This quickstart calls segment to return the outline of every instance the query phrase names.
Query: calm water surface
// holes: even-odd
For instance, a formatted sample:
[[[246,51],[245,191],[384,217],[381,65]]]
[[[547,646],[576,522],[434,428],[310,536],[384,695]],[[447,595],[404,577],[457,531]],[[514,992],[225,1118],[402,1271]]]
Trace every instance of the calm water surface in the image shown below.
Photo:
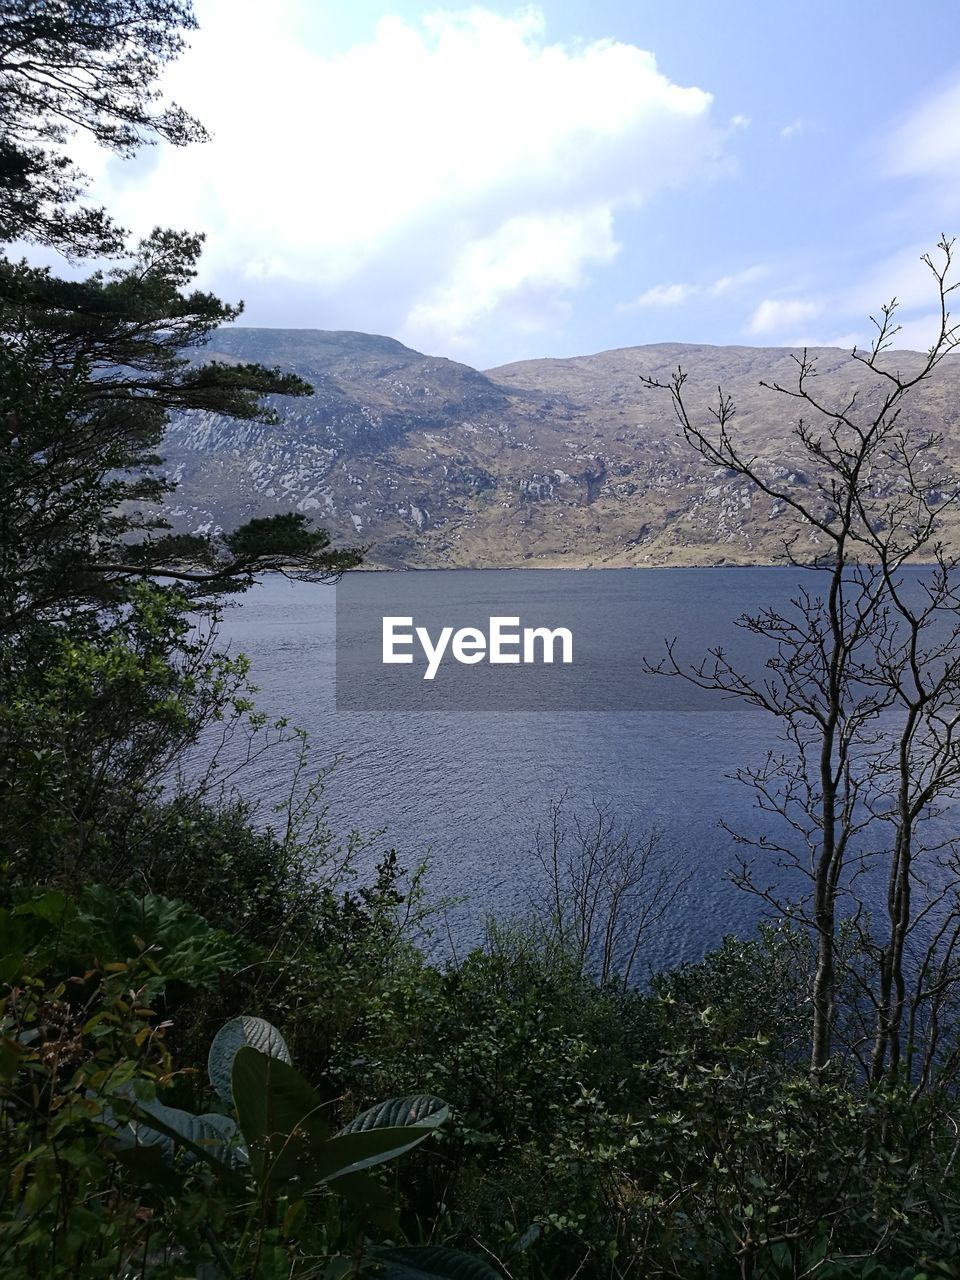
[[[565,794],[568,809],[583,808],[596,799],[641,833],[655,826],[682,890],[646,960],[653,968],[699,957],[729,932],[750,932],[761,911],[756,901],[733,886],[727,878],[737,847],[719,823],[756,835],[771,828],[748,788],[730,777],[735,768],[759,762],[777,739],[768,717],[749,711],[732,712],[719,704],[716,711],[466,713],[337,712],[334,705],[334,587],[292,584],[276,577],[250,592],[226,617],[221,634],[231,650],[249,655],[261,707],[272,715],[284,714],[309,731],[317,766],[340,759],[325,788],[330,824],[337,833],[384,828],[408,867],[427,857],[431,894],[466,897],[447,912],[450,933],[458,948],[478,940],[487,914],[503,916],[526,909],[539,884],[539,868],[531,849],[537,824],[547,818],[551,801]],[[788,571],[773,569],[651,570],[611,573],[593,609],[620,609],[625,582],[649,605],[650,631],[643,639],[651,656],[660,652],[663,636],[679,634],[705,651],[745,609],[788,599],[797,584]],[[262,759],[241,780],[241,791],[267,806],[289,788],[290,756],[277,752]],[[458,570],[456,578],[468,592],[477,574]]]

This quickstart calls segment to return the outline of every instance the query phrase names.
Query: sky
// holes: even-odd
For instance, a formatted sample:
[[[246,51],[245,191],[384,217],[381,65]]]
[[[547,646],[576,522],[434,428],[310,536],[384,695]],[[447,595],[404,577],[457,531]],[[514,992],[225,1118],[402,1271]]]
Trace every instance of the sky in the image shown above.
[[[494,0],[468,8],[395,0],[196,0],[198,30],[187,53],[166,72],[164,89],[208,127],[212,141],[180,149],[160,144],[127,161],[79,147],[92,194],[136,235],[159,224],[207,234],[200,285],[245,305],[243,325],[350,330],[390,335],[421,351],[487,368],[519,359],[567,356],[654,342],[785,346],[869,344],[872,315],[895,296],[900,300],[898,346],[923,350],[932,341],[935,282],[920,260],[944,234],[960,234],[960,8],[955,0],[874,1],[848,0],[547,0],[524,8]]]

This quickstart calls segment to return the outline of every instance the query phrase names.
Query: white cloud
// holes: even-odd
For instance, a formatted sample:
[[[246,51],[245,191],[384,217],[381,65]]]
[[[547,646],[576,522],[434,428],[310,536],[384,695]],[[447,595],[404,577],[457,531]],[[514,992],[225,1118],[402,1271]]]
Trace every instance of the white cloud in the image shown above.
[[[744,129],[750,126],[752,122],[751,117],[738,113],[732,117],[730,122],[732,127],[736,129]]]
[[[942,253],[931,244],[917,243],[880,257],[867,268],[856,283],[836,292],[830,301],[830,314],[849,317],[858,324],[861,347],[867,347],[875,338],[878,330],[868,317],[882,321],[882,307],[896,299],[897,306],[890,323],[901,328],[893,337],[892,344],[895,349],[926,350],[935,341],[939,330],[940,316],[936,306],[938,295],[938,283],[929,265],[921,259],[927,254],[935,267],[942,270],[945,262]],[[957,298],[955,293],[948,306]],[[956,279],[955,269],[950,278]]]
[[[678,305],[701,291],[699,286],[685,283],[662,283],[653,286],[641,294],[632,302],[620,305],[622,310],[636,310],[648,307],[671,306]]]
[[[929,245],[918,243],[870,258],[862,266],[841,262],[822,274],[819,287],[808,279],[805,283],[807,296],[796,296],[805,286],[795,279],[792,285],[794,296],[764,299],[757,305],[744,331],[753,335],[774,335],[771,341],[790,346],[822,346],[869,349],[879,333],[870,316],[882,322],[884,306],[896,298],[898,304],[890,320],[890,344],[892,349],[926,351],[938,336],[940,317],[936,309],[937,281],[921,255],[928,254],[937,268],[943,269],[943,253]],[[846,277],[849,283],[826,284],[825,276]],[[784,279],[779,286],[785,290],[791,287]]]
[[[764,335],[778,331],[812,318],[822,310],[822,304],[814,300],[800,299],[763,299],[756,308],[748,325],[748,332],[757,335]]]
[[[543,16],[534,8],[508,18],[480,8],[431,14],[416,26],[398,17],[383,18],[370,41],[328,56],[304,46],[302,31],[310,12],[308,0],[273,0],[268,24],[255,0],[200,0],[193,48],[166,73],[169,92],[208,125],[213,142],[183,150],[161,147],[131,170],[108,164],[94,191],[124,224],[141,233],[157,223],[208,231],[204,283],[234,291],[313,290],[313,316],[296,322],[341,326],[362,293],[370,315],[409,335],[435,331],[442,350],[448,323],[465,342],[476,319],[496,313],[525,324],[523,304],[511,315],[511,302],[539,290],[547,313],[616,254],[615,220],[665,189],[710,176],[719,166],[723,136],[710,120],[710,94],[674,84],[658,71],[653,54],[613,39],[568,46],[546,43]]]
[[[865,345],[863,333],[826,334],[822,332],[810,331],[795,333],[779,341],[777,345],[793,348],[809,348],[832,347],[850,351],[855,346],[863,351]]]
[[[892,336],[889,346],[890,351],[903,351],[926,352],[939,337],[940,321],[939,313],[932,312],[903,320],[899,331]],[[793,339],[786,345],[813,347],[817,346],[838,347],[848,351],[855,347],[861,352],[866,352],[871,348],[877,336],[877,330],[868,324],[860,330],[845,332],[838,335],[808,334],[799,339]]]
[[[960,80],[928,98],[915,109],[892,134],[887,143],[887,169],[890,174],[901,176],[923,176],[955,179],[957,168],[960,163],[960,129],[956,126],[960,113]]]
[[[762,265],[756,265],[738,272],[718,278],[708,288],[707,292],[712,296],[721,296],[756,282],[769,274],[769,269]]]
[[[892,349],[926,352],[940,337],[941,320],[939,312],[930,312],[910,318],[904,318],[900,323],[900,330],[893,338],[891,345]],[[872,340],[876,333],[875,329],[868,340]],[[957,318],[951,317],[951,323]]]
[[[886,197],[886,207],[894,209],[907,228],[909,238],[923,237],[923,248],[931,250],[934,237],[942,230],[954,235],[960,222],[960,129],[956,126],[960,113],[960,77],[955,73],[952,81],[930,92],[894,124],[871,150],[871,158],[879,175],[896,181],[892,191],[893,199]]]
[[[765,266],[756,265],[735,273],[721,277],[708,284],[692,283],[659,283],[649,288],[632,301],[619,304],[618,310],[625,312],[640,310],[650,307],[676,306],[694,297],[716,298],[740,289],[764,277],[769,272]]]
[[[780,139],[787,140],[801,136],[810,131],[811,127],[810,121],[803,117],[798,117],[780,129],[779,133]]]
[[[412,308],[403,337],[428,346],[439,339],[459,348],[474,324],[507,306],[517,327],[530,332],[547,325],[552,317],[551,296],[558,290],[571,290],[582,282],[587,266],[611,262],[619,249],[612,232],[612,220],[607,209],[597,208],[577,212],[535,216],[519,216],[502,223],[492,235],[467,244],[441,284]]]
[[[867,344],[868,340],[863,331],[849,331],[840,334],[836,334],[816,343],[810,343],[806,345],[819,345],[839,348],[850,351],[854,349],[863,350]]]

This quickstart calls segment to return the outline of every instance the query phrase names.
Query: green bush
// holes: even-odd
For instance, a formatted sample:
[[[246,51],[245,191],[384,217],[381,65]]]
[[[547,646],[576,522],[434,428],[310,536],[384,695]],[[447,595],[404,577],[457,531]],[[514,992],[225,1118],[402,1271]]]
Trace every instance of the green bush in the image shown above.
[[[422,1143],[449,1115],[446,1105],[424,1093],[387,1100],[336,1129],[335,1108],[292,1067],[284,1038],[260,1018],[235,1018],[220,1029],[209,1051],[210,1089],[199,1091],[210,1109],[201,1114],[170,1104],[176,1097],[198,1093],[195,1071],[174,1072],[158,1007],[175,991],[210,987],[241,955],[238,944],[177,902],[90,887],[75,904],[59,891],[31,896],[21,891],[0,914],[0,1129],[5,1185],[0,1204],[0,1265],[11,1280],[32,1277],[141,1276],[156,1280],[177,1276],[246,1277],[367,1274],[389,1265],[398,1274],[493,1280],[490,1267],[435,1242],[428,1248],[411,1244],[399,1225],[397,1193],[368,1171]]]

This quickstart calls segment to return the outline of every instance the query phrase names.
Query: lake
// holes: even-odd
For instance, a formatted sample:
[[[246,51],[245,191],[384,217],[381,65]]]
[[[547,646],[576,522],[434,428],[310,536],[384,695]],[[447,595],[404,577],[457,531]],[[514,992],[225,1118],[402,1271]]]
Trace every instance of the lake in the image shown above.
[[[644,710],[478,711],[338,710],[335,699],[335,587],[292,583],[273,576],[228,609],[220,635],[231,651],[249,655],[260,706],[270,715],[285,715],[309,732],[315,767],[338,761],[324,788],[330,825],[338,835],[387,829],[383,844],[396,846],[406,867],[428,859],[430,894],[464,899],[448,908],[439,945],[463,949],[480,939],[487,914],[502,918],[526,910],[543,886],[533,847],[537,826],[549,819],[551,802],[564,795],[565,812],[586,811],[595,800],[640,835],[655,828],[661,833],[660,849],[680,887],[668,916],[643,956],[645,965],[656,968],[698,958],[728,933],[750,933],[761,913],[760,904],[727,878],[739,847],[721,824],[753,836],[779,829],[758,809],[753,792],[731,776],[737,768],[758,764],[778,742],[774,722],[761,712],[719,704],[688,706],[683,697]],[[457,571],[353,577],[390,579],[390,590],[441,590],[455,597],[493,599],[504,609],[536,578],[548,591],[561,591],[573,621],[621,636],[611,661],[622,683],[640,653],[656,659],[668,636],[680,635],[690,657],[719,641],[737,643],[733,618],[767,604],[785,604],[796,590],[798,574],[789,570],[732,568],[703,570],[573,571]],[[290,787],[291,756],[270,752],[240,776],[240,791],[261,803],[263,812]],[[634,622],[623,627],[627,608]]]

